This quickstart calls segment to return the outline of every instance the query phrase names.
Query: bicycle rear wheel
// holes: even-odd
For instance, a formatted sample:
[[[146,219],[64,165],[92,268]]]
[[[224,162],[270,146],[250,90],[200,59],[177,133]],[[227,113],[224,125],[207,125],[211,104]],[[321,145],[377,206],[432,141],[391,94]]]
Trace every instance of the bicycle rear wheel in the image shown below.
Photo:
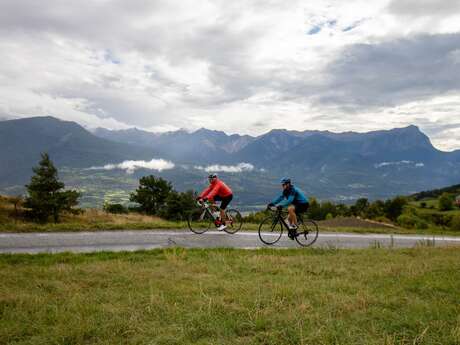
[[[283,231],[283,226],[278,217],[269,216],[260,223],[259,228],[259,237],[262,242],[268,245],[272,245],[279,241],[282,235]]]
[[[200,208],[199,210],[198,208],[189,212],[187,219],[189,229],[193,232],[197,234],[201,234],[209,230],[214,224],[214,220],[207,210]]]
[[[299,227],[298,227],[295,239],[301,246],[306,247],[310,246],[316,241],[318,237],[319,231],[317,224],[312,220],[301,220],[303,221],[299,221]]]
[[[224,231],[230,234],[234,234],[235,233],[241,229],[243,223],[243,219],[239,211],[235,209],[230,209],[226,211],[226,213],[227,219],[225,224],[227,226]]]

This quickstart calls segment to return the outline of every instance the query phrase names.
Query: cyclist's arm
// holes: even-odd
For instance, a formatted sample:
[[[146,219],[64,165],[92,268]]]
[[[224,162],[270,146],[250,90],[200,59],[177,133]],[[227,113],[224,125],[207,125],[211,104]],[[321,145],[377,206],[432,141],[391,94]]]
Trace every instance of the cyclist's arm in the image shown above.
[[[279,206],[286,207],[293,203],[294,199],[295,199],[295,195],[294,194],[290,194],[288,198],[287,198],[283,201],[279,203]]]
[[[281,195],[280,196],[273,200],[273,201],[270,203],[275,205],[281,202],[284,197],[285,196]]]
[[[207,188],[203,190],[201,194],[198,196],[201,198],[209,197],[208,196],[212,188],[212,186],[208,186]]]
[[[221,185],[216,184],[212,189],[210,187],[210,190],[207,195],[207,198],[212,202],[214,202],[214,197],[218,194],[220,186]]]

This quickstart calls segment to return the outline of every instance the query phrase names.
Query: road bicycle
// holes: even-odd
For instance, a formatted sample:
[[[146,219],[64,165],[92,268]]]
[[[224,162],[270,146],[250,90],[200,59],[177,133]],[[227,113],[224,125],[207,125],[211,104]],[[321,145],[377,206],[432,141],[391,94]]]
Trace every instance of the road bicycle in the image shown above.
[[[304,220],[301,214],[297,214],[298,227],[295,229],[291,229],[285,220],[286,214],[281,208],[273,207],[268,207],[267,210],[274,211],[273,214],[262,220],[259,226],[259,238],[264,244],[273,245],[279,241],[285,228],[288,232],[288,237],[292,240],[296,240],[298,244],[304,247],[310,246],[317,240],[319,231],[318,226],[313,220],[307,219]]]
[[[189,230],[197,234],[201,234],[209,230],[213,225],[217,228],[223,223],[220,216],[220,209],[216,204],[212,204],[208,201],[197,201],[197,208],[196,208],[190,212],[187,218]],[[225,223],[226,227],[224,231],[230,234],[234,234],[241,229],[243,223],[243,219],[239,211],[235,209],[225,210],[226,218]]]

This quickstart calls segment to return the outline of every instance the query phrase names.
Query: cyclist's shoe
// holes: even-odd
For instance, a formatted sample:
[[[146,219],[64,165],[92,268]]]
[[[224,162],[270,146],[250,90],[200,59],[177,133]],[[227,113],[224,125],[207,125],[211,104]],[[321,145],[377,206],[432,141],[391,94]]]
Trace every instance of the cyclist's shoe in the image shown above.
[[[291,230],[297,230],[298,228],[298,226],[294,224],[290,224],[289,227]]]
[[[217,230],[222,231],[226,229],[228,227],[224,224],[220,225],[217,229]]]

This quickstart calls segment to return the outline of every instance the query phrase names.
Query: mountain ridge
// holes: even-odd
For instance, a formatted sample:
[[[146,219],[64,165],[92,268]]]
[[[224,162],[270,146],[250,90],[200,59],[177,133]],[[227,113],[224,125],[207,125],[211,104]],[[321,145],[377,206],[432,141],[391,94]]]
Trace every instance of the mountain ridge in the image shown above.
[[[58,167],[68,169],[73,186],[85,186],[90,183],[97,188],[99,179],[109,189],[108,181],[119,181],[118,186],[128,186],[122,181],[131,180],[152,173],[170,180],[181,189],[200,189],[203,185],[203,177],[211,167],[231,184],[242,203],[258,203],[278,191],[279,176],[290,176],[311,194],[323,198],[338,200],[352,200],[360,197],[383,198],[460,183],[460,150],[445,152],[435,148],[428,137],[418,127],[414,126],[363,133],[352,132],[336,133],[328,131],[295,131],[275,129],[256,137],[234,134],[202,128],[194,132],[182,130],[163,133],[151,133],[139,129],[115,130],[99,129],[92,133],[74,122],[58,120],[52,117],[36,117],[27,119],[0,121],[0,187],[4,190],[13,185],[24,186],[31,174],[31,169],[38,162],[40,152],[47,151]],[[172,162],[175,167],[162,171],[139,168],[129,177],[124,170],[117,170],[116,165],[127,160],[148,160],[161,158]],[[89,167],[113,165],[115,170],[88,170]],[[239,163],[248,163],[239,169]]]

